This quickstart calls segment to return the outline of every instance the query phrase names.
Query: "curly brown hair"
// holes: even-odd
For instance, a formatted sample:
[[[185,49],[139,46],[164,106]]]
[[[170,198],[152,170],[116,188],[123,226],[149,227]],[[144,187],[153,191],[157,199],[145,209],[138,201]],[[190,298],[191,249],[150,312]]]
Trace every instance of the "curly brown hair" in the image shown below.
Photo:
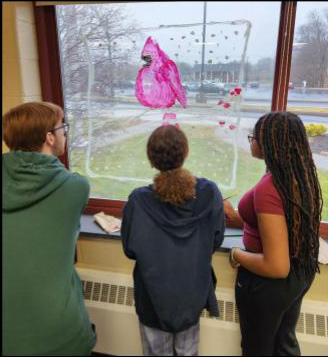
[[[154,177],[153,189],[155,193],[161,201],[170,203],[174,205],[181,205],[187,200],[192,199],[195,195],[196,178],[188,171],[181,168],[189,151],[187,138],[182,130],[172,125],[167,126],[162,126],[154,130],[148,140],[147,147],[147,153],[150,164],[161,172]]]

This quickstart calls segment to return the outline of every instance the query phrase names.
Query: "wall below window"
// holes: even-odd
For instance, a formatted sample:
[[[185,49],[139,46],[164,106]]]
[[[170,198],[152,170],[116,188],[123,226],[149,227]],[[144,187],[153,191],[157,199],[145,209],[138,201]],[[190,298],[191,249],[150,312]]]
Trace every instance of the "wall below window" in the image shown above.
[[[3,72],[2,89],[2,99],[3,103],[2,110],[3,114],[11,108],[25,102],[36,101],[41,101],[41,92],[36,33],[33,6],[33,1],[19,2],[7,2],[2,2],[2,17],[3,21],[2,26],[2,68]],[[9,150],[3,142],[2,147],[3,153]]]
[[[132,274],[134,262],[125,257],[123,251],[121,241],[95,238],[89,238],[80,236],[77,246],[77,267],[82,268],[94,269],[107,272],[128,274]],[[213,258],[213,265],[218,281],[217,285],[218,289],[223,288],[233,289],[236,277],[236,271],[231,268],[228,259],[228,253],[220,252],[215,252]],[[328,266],[320,265],[321,274],[317,274],[311,288],[304,298],[307,299],[328,302]]]
[[[132,273],[134,262],[126,258],[123,253],[121,241],[116,239],[105,239],[94,237],[86,237],[81,234],[77,247],[77,269],[83,284],[85,303],[91,320],[96,326],[98,337],[94,351],[111,355],[142,355],[137,316],[135,312],[133,294],[134,294]],[[217,301],[220,311],[220,318],[211,318],[203,309],[200,321],[200,337],[199,356],[223,355],[241,356],[240,342],[239,317],[234,298],[234,285],[237,272],[231,268],[228,259],[228,252],[215,252],[213,258],[213,265],[218,280],[216,292]],[[301,313],[296,329],[302,355],[308,355],[325,356],[328,346],[328,326],[326,326],[328,297],[328,266],[321,266],[321,274],[317,276],[310,290],[303,301]]]

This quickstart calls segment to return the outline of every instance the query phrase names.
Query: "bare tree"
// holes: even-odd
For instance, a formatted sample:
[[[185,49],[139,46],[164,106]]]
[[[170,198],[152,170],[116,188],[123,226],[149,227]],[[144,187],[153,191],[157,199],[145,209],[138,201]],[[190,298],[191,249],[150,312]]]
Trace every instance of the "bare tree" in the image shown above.
[[[135,35],[139,33],[137,24],[130,20],[131,16],[126,10],[125,6],[85,5],[65,5],[56,7],[57,11],[58,31],[60,47],[62,75],[63,88],[66,108],[72,118],[71,123],[72,127],[71,148],[83,142],[86,128],[85,120],[87,108],[86,95],[88,88],[88,82],[90,66],[89,60],[91,59],[94,70],[94,80],[95,86],[92,90],[100,89],[103,95],[111,97],[115,96],[115,87],[127,71],[133,72],[128,62],[135,53]],[[105,92],[106,87],[110,89]],[[88,48],[86,52],[86,43]]]
[[[97,26],[97,32],[95,31],[89,38],[90,41],[99,41],[98,48],[102,47],[102,51],[98,51],[96,56],[97,58],[96,62],[98,69],[103,68],[98,65],[105,63],[105,69],[100,72],[96,70],[96,78],[103,82],[108,84],[110,90],[108,94],[110,97],[114,97],[115,93],[114,91],[115,87],[120,81],[122,67],[127,66],[129,61],[135,52],[133,42],[135,35],[139,33],[137,26],[134,22],[128,21],[128,15],[122,7],[113,7],[93,6],[91,10],[93,19]]]
[[[115,84],[119,81],[120,71],[123,63],[127,64],[129,60],[135,53],[134,36],[139,33],[137,26],[134,22],[129,20],[129,15],[123,6],[113,6],[93,5],[89,6],[83,5],[66,5],[62,7],[59,7],[57,12],[62,61],[63,74],[65,90],[68,94],[72,95],[86,91],[86,87],[88,70],[88,60],[84,49],[83,38],[87,39],[91,52],[93,64],[95,68],[95,80],[107,84],[110,88],[109,96],[115,96],[114,92]]]
[[[181,80],[183,81],[188,80],[192,80],[193,76],[193,69],[191,65],[186,62],[176,62],[176,64],[179,70],[181,76]]]
[[[311,11],[308,16],[308,22],[297,29],[296,40],[300,43],[302,47],[294,52],[294,57],[292,67],[292,80],[297,83],[302,83],[302,81],[306,81],[308,87],[323,88],[328,75],[327,71],[328,67],[328,7],[320,13],[316,10]]]
[[[270,57],[265,57],[260,59],[255,63],[257,64],[252,65],[250,72],[250,79],[254,81],[257,81],[267,83],[272,83],[273,79],[274,71],[274,59]]]

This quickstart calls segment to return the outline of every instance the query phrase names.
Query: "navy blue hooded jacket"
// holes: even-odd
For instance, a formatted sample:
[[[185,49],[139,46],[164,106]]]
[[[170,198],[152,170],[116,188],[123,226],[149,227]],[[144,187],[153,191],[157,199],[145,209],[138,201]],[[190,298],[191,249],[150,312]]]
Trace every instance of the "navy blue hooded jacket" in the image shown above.
[[[121,232],[124,251],[127,257],[136,260],[134,271],[134,283],[136,311],[140,320],[144,325],[173,333],[179,332],[187,329],[198,322],[201,312],[205,308],[214,316],[218,316],[218,311],[215,293],[216,279],[211,263],[213,252],[222,244],[225,226],[222,196],[215,183],[203,178],[197,180],[195,198],[186,202],[179,207],[160,201],[153,191],[151,185],[135,189],[130,195],[124,209]]]

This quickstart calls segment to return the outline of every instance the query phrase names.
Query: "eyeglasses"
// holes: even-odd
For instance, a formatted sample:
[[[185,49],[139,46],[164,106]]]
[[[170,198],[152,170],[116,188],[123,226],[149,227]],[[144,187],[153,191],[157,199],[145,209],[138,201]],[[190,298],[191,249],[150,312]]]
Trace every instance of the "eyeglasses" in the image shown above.
[[[257,140],[256,139],[254,136],[250,135],[248,135],[248,139],[249,143],[252,143],[253,140]]]
[[[69,125],[68,123],[64,123],[64,124],[58,127],[53,128],[50,132],[52,132],[52,133],[57,130],[59,129],[63,129],[65,136],[69,131]]]

